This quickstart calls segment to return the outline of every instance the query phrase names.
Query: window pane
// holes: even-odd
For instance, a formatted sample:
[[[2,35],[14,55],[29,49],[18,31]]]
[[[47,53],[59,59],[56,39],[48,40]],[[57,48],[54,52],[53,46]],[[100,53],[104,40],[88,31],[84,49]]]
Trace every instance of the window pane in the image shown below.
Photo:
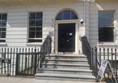
[[[2,27],[6,27],[6,21],[2,21]]]
[[[99,42],[113,42],[113,27],[101,27],[103,28],[99,28]]]
[[[2,21],[0,19],[0,27],[2,27]]]
[[[7,14],[3,14],[2,16],[2,20],[7,20]]]
[[[36,38],[42,38],[42,33],[40,32],[36,32]]]
[[[75,13],[71,12],[71,19],[78,19],[77,15]]]
[[[42,19],[42,13],[36,13],[36,19]]]
[[[114,13],[113,11],[100,11],[99,14],[99,26],[113,26]]]
[[[42,26],[42,20],[36,20],[36,26]]]
[[[29,39],[29,42],[42,42],[42,40],[40,39],[34,39],[36,40],[32,39]]]
[[[6,32],[6,28],[1,28],[2,31]]]
[[[38,32],[42,32],[42,28],[37,27],[36,30]]]
[[[2,14],[0,14],[0,21],[2,18]]]
[[[35,19],[35,13],[30,13],[29,15],[29,19]]]
[[[2,32],[0,30],[0,38],[2,38]]]
[[[35,38],[35,32],[30,32],[29,34],[29,38]]]
[[[70,19],[70,11],[64,11],[63,14],[63,19],[65,20]]]
[[[61,13],[57,16],[56,20],[62,20],[62,13]]]
[[[2,34],[1,38],[5,38],[6,36],[6,32],[2,32]]]
[[[68,10],[65,10],[63,11],[57,15],[56,20],[65,20],[78,19],[77,15],[72,11]]]
[[[29,22],[29,26],[35,26],[35,20],[30,20]]]
[[[31,27],[33,28],[29,28],[29,32],[35,32],[35,27]]]
[[[5,40],[1,40],[0,38],[0,42],[5,42]]]

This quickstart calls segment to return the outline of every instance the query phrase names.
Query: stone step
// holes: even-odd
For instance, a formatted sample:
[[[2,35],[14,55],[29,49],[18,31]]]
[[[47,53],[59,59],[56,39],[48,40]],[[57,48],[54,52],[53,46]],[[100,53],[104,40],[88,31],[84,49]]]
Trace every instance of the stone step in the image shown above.
[[[59,53],[57,54],[50,54],[48,55],[55,56],[55,55],[58,56],[87,56],[83,54],[69,54]]]
[[[56,68],[54,67],[61,68],[65,68],[63,67],[68,68],[78,68],[83,69],[81,68],[85,69],[83,68],[87,69],[91,69],[90,68],[89,64],[66,64],[68,63],[64,64],[61,64],[57,63],[59,64],[51,63],[43,63],[43,68]]]
[[[65,59],[46,59],[46,61],[45,59],[46,63],[62,63],[75,64],[88,64],[88,61],[86,60],[77,60]]]
[[[42,76],[44,80],[45,79],[56,79],[60,80],[58,79],[63,80],[83,80],[86,81],[84,80],[89,81],[95,81],[95,77],[94,76],[86,75],[80,75],[66,74],[62,74],[48,73],[39,73],[34,76],[38,79],[40,79]]]
[[[55,80],[53,79],[64,80],[86,80],[87,82],[90,81],[95,81],[95,77],[92,75],[92,71],[90,69],[90,65],[88,63],[87,57],[85,55],[71,54],[49,54],[51,55],[46,55],[45,61],[42,65],[42,69],[41,70],[40,68],[38,73],[37,71],[36,78],[41,79],[48,79],[48,80],[50,79]]]
[[[78,56],[74,57],[75,56],[68,56],[70,57],[66,56],[46,56],[46,59],[56,59],[61,60],[59,59],[68,60],[73,60],[84,61],[88,61],[87,57],[84,57],[80,56],[82,57]]]
[[[50,73],[63,74],[72,74],[76,75],[74,74],[83,75],[90,75],[91,76],[92,75],[92,71],[89,69],[76,69],[72,68],[74,69],[70,68],[72,69],[66,68],[56,68],[50,69],[52,68],[48,69],[46,69],[48,68],[44,69],[44,73]]]
[[[46,55],[46,57],[67,57],[74,58],[74,57],[78,58],[76,57],[81,58],[82,57],[86,58],[88,57],[84,55],[74,54],[76,55],[72,54],[68,54],[62,55],[56,54],[58,55],[54,54],[49,54],[51,55]]]
[[[69,62],[88,62],[88,60],[86,59],[82,60],[81,58],[80,60],[74,59],[75,60],[71,59],[45,59],[48,61],[56,61]]]

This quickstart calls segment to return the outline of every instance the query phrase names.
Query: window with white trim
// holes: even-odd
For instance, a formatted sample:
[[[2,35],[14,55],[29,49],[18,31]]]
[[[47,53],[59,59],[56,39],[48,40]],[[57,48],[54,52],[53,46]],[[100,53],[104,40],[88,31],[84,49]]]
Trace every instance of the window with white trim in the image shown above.
[[[98,18],[99,23],[98,21],[99,27],[99,42],[113,42],[114,40],[114,29],[113,31],[114,27],[113,23],[114,19],[114,11],[99,11],[98,14],[99,15]]]
[[[28,41],[29,43],[42,42],[42,23],[43,19],[42,21],[43,17],[42,12],[30,12],[29,15],[29,37]]]
[[[5,42],[6,42],[6,31],[7,19],[7,14],[0,14],[0,43]]]

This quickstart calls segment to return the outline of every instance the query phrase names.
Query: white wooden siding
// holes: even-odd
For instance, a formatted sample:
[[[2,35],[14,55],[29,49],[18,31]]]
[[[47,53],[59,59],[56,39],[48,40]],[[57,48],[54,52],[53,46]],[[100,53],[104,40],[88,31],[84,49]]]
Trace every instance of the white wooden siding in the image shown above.
[[[34,45],[36,44],[29,44],[27,43],[28,37],[28,13],[31,12],[43,12],[43,41],[44,41],[46,37],[49,33],[49,32],[53,32],[53,34],[57,32],[54,32],[56,26],[55,25],[55,18],[56,16],[61,10],[66,9],[73,9],[77,14],[79,18],[80,19],[84,19],[84,3],[80,1],[80,2],[76,3],[78,2],[68,3],[63,3],[49,4],[45,4],[41,5],[41,4],[23,5],[10,5],[9,7],[5,6],[6,7],[0,7],[0,12],[6,12],[8,15],[7,32],[6,39],[6,44],[4,45],[9,46],[14,46],[12,47],[21,46],[35,46],[38,44]],[[79,31],[79,33],[78,38],[80,34],[82,36],[85,31],[84,27],[80,25],[79,27],[78,25]],[[53,44],[54,42],[54,35],[52,36],[53,40]],[[53,46],[52,50],[54,50],[54,44],[51,45]],[[81,45],[79,45],[80,47],[78,48],[81,48]],[[79,20],[78,23],[79,25]]]
[[[118,23],[118,2],[113,2],[112,0],[109,2],[105,1],[107,2],[101,2],[101,1],[94,3],[96,2],[90,3],[90,19],[89,24],[90,22],[89,30],[90,34],[89,35],[89,40],[91,45],[94,46],[97,44],[99,45],[98,40],[98,11],[101,10],[115,10],[115,18],[114,18],[117,22]],[[118,43],[115,43],[118,41],[117,37],[118,39],[118,35],[116,35],[118,32],[117,30],[114,30],[114,41],[111,45],[110,47],[115,45],[118,44]],[[116,24],[114,25],[116,25],[115,28],[116,29],[118,29],[118,24]],[[102,45],[104,46],[105,43],[103,43],[99,46],[103,46]],[[106,43],[107,46],[108,44],[108,46],[111,44]]]

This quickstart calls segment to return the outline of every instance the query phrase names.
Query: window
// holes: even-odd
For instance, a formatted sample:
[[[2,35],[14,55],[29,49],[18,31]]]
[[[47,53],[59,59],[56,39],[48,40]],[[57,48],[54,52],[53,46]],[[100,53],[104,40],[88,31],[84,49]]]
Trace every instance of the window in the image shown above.
[[[0,14],[0,42],[6,42],[6,38],[5,40],[6,36],[6,31],[7,19],[7,14]]]
[[[67,20],[78,19],[77,15],[72,11],[70,10],[65,10],[63,11],[57,15],[56,20]]]
[[[114,11],[100,11],[98,12],[99,16],[98,18],[99,20],[99,24],[98,22],[99,26],[99,42],[113,42],[114,40],[114,33],[113,29],[114,25],[113,27],[114,15]]]
[[[32,12],[30,13],[29,14],[29,37],[28,42],[42,42],[42,13],[40,12]]]

